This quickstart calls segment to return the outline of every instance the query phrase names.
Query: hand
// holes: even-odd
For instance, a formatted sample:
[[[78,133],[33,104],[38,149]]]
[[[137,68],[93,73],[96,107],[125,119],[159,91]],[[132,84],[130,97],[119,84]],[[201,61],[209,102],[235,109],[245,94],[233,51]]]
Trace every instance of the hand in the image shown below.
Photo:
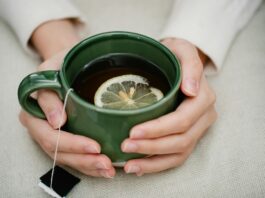
[[[108,157],[100,153],[100,145],[95,141],[87,137],[76,135],[63,131],[62,131],[58,150],[57,161],[60,164],[66,165],[75,169],[87,175],[98,177],[102,176],[108,178],[112,178],[115,174],[115,170],[112,166],[111,161]],[[61,114],[63,110],[63,104],[55,92],[47,90],[40,90],[37,95],[38,102],[48,120],[39,119],[30,115],[22,110],[20,114],[20,121],[28,130],[32,137],[51,158],[53,158],[55,149],[59,124]],[[46,70],[58,70],[60,66],[66,51],[64,51],[42,63],[38,69],[39,71]],[[64,124],[67,118],[67,117],[64,112],[63,116]]]
[[[204,134],[209,126],[213,124],[217,117],[214,105],[215,101],[215,94],[210,87],[202,73],[203,69],[203,65],[201,61],[196,47],[187,41],[179,39],[167,39],[161,42],[168,47],[180,60],[182,67],[182,77],[181,90],[187,97],[178,107],[175,111],[153,120],[134,126],[130,133],[130,137],[123,142],[121,147],[124,152],[133,153],[140,153],[150,155],[150,157],[138,159],[134,159],[127,162],[124,168],[125,172],[130,173],[135,173],[139,176],[148,173],[158,172],[181,165],[189,156],[199,140]]]

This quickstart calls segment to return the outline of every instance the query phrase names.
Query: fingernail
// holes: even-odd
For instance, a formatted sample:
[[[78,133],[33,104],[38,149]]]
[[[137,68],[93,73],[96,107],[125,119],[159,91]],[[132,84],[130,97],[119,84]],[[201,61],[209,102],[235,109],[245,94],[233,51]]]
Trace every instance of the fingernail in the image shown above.
[[[60,111],[59,111],[56,109],[52,111],[48,113],[48,114],[47,118],[50,124],[55,128],[59,128],[60,122],[60,118],[61,114],[60,116]]]
[[[99,162],[94,166],[98,169],[108,169],[106,165],[104,163],[100,162]]]
[[[136,173],[140,172],[140,167],[135,165],[131,165],[133,166],[129,166],[129,167],[126,171],[125,169],[126,173]]]
[[[196,96],[198,91],[198,82],[196,80],[192,79],[186,79],[185,82],[185,88],[188,93],[194,96]]]
[[[136,129],[132,129],[130,134],[130,138],[143,138],[144,136],[144,132],[142,130]]]
[[[132,152],[137,150],[138,146],[135,144],[131,142],[126,142],[123,149],[124,152]]]
[[[89,153],[100,153],[99,149],[95,146],[86,146],[85,149],[86,152]]]
[[[99,172],[101,176],[105,177],[106,178],[113,179],[114,177],[109,174],[108,171],[105,171],[103,170]]]

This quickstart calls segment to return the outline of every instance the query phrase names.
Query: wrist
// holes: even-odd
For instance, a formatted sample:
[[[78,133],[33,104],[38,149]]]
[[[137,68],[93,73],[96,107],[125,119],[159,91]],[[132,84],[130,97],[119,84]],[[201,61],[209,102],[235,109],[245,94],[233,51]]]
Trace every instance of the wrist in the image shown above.
[[[73,21],[69,20],[70,19],[67,19],[63,20],[59,20],[49,21],[45,23],[40,25],[33,33],[30,41],[33,46],[43,59],[45,60],[49,58],[60,51],[64,49],[69,48],[76,44],[76,43],[80,41],[80,38],[74,26]]]

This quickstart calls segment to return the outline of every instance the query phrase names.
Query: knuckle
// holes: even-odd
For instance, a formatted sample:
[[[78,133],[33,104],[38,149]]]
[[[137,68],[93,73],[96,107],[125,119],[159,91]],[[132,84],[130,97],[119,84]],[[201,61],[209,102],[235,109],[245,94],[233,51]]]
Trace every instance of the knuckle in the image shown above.
[[[185,151],[186,151],[191,147],[192,143],[193,142],[191,138],[188,137],[190,136],[183,136],[182,140],[179,142],[179,147],[180,151],[184,152]]]
[[[45,150],[49,152],[53,152],[54,147],[52,143],[48,141],[42,141],[42,145]]]
[[[76,148],[75,144],[70,144],[69,143],[68,148],[65,148],[69,151],[67,152],[73,153],[79,149],[76,149]]]
[[[149,146],[145,147],[144,151],[145,149],[145,153],[150,154],[154,154],[161,153],[161,150],[156,146],[152,144],[148,144],[148,145]]]
[[[106,162],[108,161],[108,157],[104,155],[99,155],[97,161]]]
[[[137,152],[148,154],[152,154],[156,153],[161,152],[157,147],[157,143],[155,142],[151,143],[150,141],[144,141],[140,143],[139,142],[137,149],[136,153]]]
[[[89,157],[85,156],[84,157],[79,159],[75,162],[78,168],[79,169],[84,171],[89,170],[90,161],[91,159]]]
[[[192,123],[192,121],[191,120],[187,118],[184,118],[180,120],[180,125],[179,125],[183,132],[184,132],[189,129]]]
[[[181,158],[182,159],[181,155],[182,156],[181,154],[175,154],[172,159],[173,159],[172,162],[172,167],[176,167],[180,165],[181,165],[181,160],[182,162]]]
[[[87,159],[85,160],[80,160],[78,161],[78,165],[79,169],[85,172],[90,170],[90,163],[86,163]]]
[[[173,163],[174,167],[177,167],[183,165],[186,160],[188,157],[187,155],[183,153],[184,154],[176,154],[174,157],[174,159]]]
[[[91,167],[89,168],[92,169],[90,168],[97,169],[97,170],[102,168],[97,167],[98,162],[99,163],[104,164],[105,167],[109,167],[111,166],[111,162],[109,162],[109,160],[107,156],[100,154],[102,155],[97,155],[92,158],[91,157],[88,159],[86,160],[90,160],[85,164],[90,164]]]
[[[41,144],[46,151],[49,152],[53,152],[54,150],[54,146],[51,141],[47,138],[43,138],[43,140],[41,140]]]

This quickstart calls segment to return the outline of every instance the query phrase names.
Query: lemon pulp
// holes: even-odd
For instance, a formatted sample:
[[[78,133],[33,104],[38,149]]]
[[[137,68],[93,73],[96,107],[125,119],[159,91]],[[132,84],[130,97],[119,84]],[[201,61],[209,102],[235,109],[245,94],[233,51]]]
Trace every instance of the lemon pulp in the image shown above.
[[[96,106],[111,109],[118,109],[123,110],[136,109],[150,105],[158,101],[164,97],[163,93],[159,89],[149,86],[147,79],[141,76],[130,74],[124,75],[111,78],[102,84],[97,90],[94,97],[94,103]]]

